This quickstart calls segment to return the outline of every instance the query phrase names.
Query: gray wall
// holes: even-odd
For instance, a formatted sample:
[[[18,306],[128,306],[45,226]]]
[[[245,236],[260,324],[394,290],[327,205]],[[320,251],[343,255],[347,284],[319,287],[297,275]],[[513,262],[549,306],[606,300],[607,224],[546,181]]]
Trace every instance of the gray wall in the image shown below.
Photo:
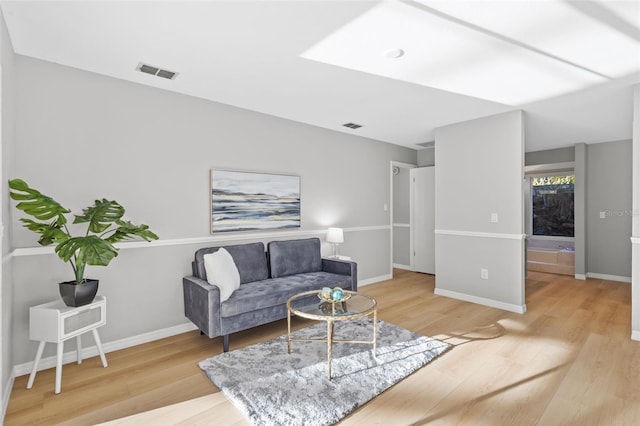
[[[393,221],[394,225],[393,234],[393,263],[397,265],[410,266],[410,229],[408,226],[410,223],[410,175],[409,168],[400,167],[398,175],[393,176]]]
[[[524,160],[523,115],[520,110],[456,124],[436,129],[436,213],[436,293],[478,302],[519,312],[525,310],[524,295],[524,240],[522,179]],[[481,279],[480,270],[484,268],[489,270],[489,279]],[[491,213],[498,213],[498,223],[491,223]]]
[[[587,272],[624,277],[631,277],[631,248],[630,239],[632,228],[632,140],[587,145],[586,222]],[[600,212],[605,212],[605,219],[600,219]]]
[[[10,250],[10,230],[7,224],[8,220],[7,181],[12,165],[10,159],[12,154],[11,149],[11,142],[13,138],[13,108],[14,86],[12,82],[14,77],[13,68],[13,53],[3,17],[0,10],[0,66],[2,73],[0,96],[1,123],[0,144],[1,173],[0,194],[1,205],[0,216],[0,229],[4,228],[2,235],[1,255],[2,261],[0,288],[0,332],[1,336],[0,343],[0,402],[8,400],[10,391],[7,387],[9,383],[13,364],[13,355],[11,350],[13,333],[12,328],[13,301],[11,264],[8,254]],[[0,424],[3,420],[4,412],[0,412]]]
[[[108,300],[108,324],[100,331],[105,343],[184,323],[181,278],[190,272],[190,262],[195,249],[214,244],[187,239],[209,237],[209,172],[211,167],[301,175],[302,232],[323,234],[328,226],[345,227],[345,242],[339,250],[359,263],[359,277],[362,281],[390,275],[389,212],[383,209],[390,195],[389,163],[393,160],[415,164],[417,151],[176,94],[16,55],[17,116],[14,173],[76,212],[98,197],[114,198],[124,205],[131,220],[148,224],[164,240],[172,240],[168,246],[153,245],[124,249],[108,268],[90,268],[86,275],[100,279],[100,291]],[[56,283],[70,278],[71,269],[52,254],[37,255],[27,252],[28,256],[14,256],[14,363],[32,362],[37,344],[28,341],[28,306],[59,298]],[[19,226],[16,209],[11,210],[15,247],[34,247],[36,236]],[[281,239],[292,237],[283,233]]]
[[[581,279],[586,279],[587,267],[586,213],[587,181],[587,145],[584,143],[578,143],[575,147],[575,158],[574,171],[575,175],[574,196],[574,236],[575,258],[574,272],[575,276]]]
[[[426,167],[435,165],[435,148],[428,148],[426,149],[421,149],[417,151],[418,167]]]
[[[598,274],[626,278],[631,277],[631,246],[629,242],[632,223],[632,140],[591,144],[578,143],[573,147],[525,153],[526,165],[549,164],[567,162],[574,162],[576,179],[574,208],[575,212],[575,247],[576,251],[575,272],[577,276],[585,276],[589,274]],[[600,219],[600,212],[605,212],[605,219]]]

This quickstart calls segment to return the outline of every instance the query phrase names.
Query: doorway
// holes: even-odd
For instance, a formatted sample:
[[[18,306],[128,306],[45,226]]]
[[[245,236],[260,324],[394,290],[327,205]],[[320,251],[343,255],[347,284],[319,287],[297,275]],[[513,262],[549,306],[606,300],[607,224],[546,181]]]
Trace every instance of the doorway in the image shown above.
[[[572,169],[558,171],[544,170],[528,171],[525,176],[525,199],[527,204],[525,222],[527,237],[527,270],[575,276],[574,193],[575,176]]]

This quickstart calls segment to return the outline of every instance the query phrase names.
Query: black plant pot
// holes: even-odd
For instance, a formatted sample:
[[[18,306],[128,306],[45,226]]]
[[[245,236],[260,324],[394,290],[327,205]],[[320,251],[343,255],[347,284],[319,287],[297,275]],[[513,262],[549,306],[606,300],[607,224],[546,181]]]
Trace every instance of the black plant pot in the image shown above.
[[[59,291],[64,303],[68,306],[75,307],[86,305],[92,303],[97,293],[99,280],[85,279],[81,284],[74,281],[63,282],[59,283]]]

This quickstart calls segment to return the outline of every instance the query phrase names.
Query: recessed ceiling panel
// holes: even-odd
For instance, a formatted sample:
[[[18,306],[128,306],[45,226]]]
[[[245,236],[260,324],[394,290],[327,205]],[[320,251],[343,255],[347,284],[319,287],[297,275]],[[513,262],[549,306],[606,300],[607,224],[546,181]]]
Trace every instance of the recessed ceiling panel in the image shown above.
[[[500,35],[538,50],[558,59],[612,78],[618,78],[640,71],[640,1],[533,1],[529,0],[501,1],[430,1],[420,0],[412,3],[419,9],[466,23],[478,30]]]
[[[638,42],[601,24],[582,25],[581,21],[593,19],[574,9],[551,2],[437,2],[433,4],[429,2],[385,2],[372,9],[330,35],[302,54],[305,58],[338,66],[510,105],[520,105],[576,91],[610,80],[609,73],[618,78],[640,68],[636,62]],[[386,52],[400,49],[405,53],[397,58],[389,57]],[[592,40],[599,52],[590,56],[588,47]],[[481,6],[478,13],[474,12],[473,4]],[[595,28],[595,35],[586,35]]]

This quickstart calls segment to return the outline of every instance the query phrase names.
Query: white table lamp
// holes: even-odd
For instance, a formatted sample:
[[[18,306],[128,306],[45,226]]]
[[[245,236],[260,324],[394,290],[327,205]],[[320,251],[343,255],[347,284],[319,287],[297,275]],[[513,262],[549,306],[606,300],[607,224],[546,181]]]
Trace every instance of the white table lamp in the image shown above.
[[[327,232],[326,241],[333,245],[333,258],[338,258],[338,251],[337,247],[339,244],[344,242],[343,229],[341,228],[329,228]]]

